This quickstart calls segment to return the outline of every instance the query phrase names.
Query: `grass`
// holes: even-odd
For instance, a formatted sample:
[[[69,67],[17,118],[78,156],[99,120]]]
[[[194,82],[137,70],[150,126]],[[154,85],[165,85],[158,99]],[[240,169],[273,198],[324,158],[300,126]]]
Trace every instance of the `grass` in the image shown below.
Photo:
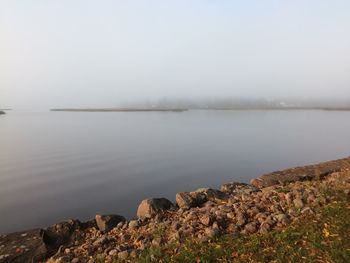
[[[248,236],[244,236],[234,237],[226,236],[204,243],[200,243],[189,239],[182,244],[176,243],[171,244],[166,247],[154,247],[144,252],[139,262],[143,263],[152,262],[230,262],[321,262],[350,262],[350,203],[348,197],[341,193],[334,193],[333,191],[332,195],[337,197],[335,201],[319,210],[315,215],[310,215],[293,224],[281,231],[272,231],[266,234],[256,234]]]

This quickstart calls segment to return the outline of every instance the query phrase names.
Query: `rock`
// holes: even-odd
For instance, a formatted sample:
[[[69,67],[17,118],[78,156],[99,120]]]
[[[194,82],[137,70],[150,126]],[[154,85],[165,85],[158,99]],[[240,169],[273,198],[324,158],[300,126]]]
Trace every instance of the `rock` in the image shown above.
[[[163,242],[161,237],[157,237],[152,240],[152,245],[156,246],[160,246]]]
[[[169,209],[173,207],[173,204],[168,199],[164,198],[153,198],[149,199],[146,199],[142,201],[138,208],[137,213],[137,217],[147,217],[149,218],[161,212]]]
[[[294,202],[294,206],[298,209],[302,208],[304,205],[304,204],[301,198],[296,198],[295,200],[294,198],[293,204]]]
[[[211,202],[207,205],[209,206],[214,205],[216,204],[213,202],[225,200],[228,198],[228,195],[218,190],[213,189],[209,188],[200,188],[195,191],[191,192],[181,192],[176,194],[176,202],[179,207],[183,209],[187,209],[200,206],[206,203],[207,202]]]
[[[130,252],[130,257],[133,258],[137,258],[139,254],[138,250],[135,250],[135,249]]]
[[[263,234],[268,232],[271,228],[270,224],[266,223],[268,222],[263,222],[260,226],[259,232]]]
[[[251,180],[252,185],[258,188],[262,188],[274,185],[307,180],[321,179],[333,173],[341,171],[341,169],[350,169],[350,157],[343,159],[325,162],[314,165],[311,165],[278,171],[271,173],[263,175],[255,179]]]
[[[6,114],[5,111],[0,110],[0,115],[5,115]]]
[[[301,214],[313,214],[314,213],[310,207],[305,207],[305,208],[301,210]]]
[[[22,232],[18,232],[5,235],[0,235],[0,254],[1,258],[0,262],[32,262],[43,261],[49,257],[54,254],[57,248],[55,246],[51,246],[51,243],[45,243],[52,240],[44,238],[44,230],[40,229],[35,229]]]
[[[213,201],[211,202],[226,200],[228,199],[228,195],[225,193],[221,191],[215,189],[207,188],[200,188],[193,192],[191,192],[191,194],[192,196],[198,194],[204,194],[204,196],[199,196],[195,197],[199,203],[203,203],[209,201]]]
[[[123,251],[122,251],[118,253],[118,258],[124,260],[128,258],[129,254],[127,250]]]
[[[51,247],[57,249],[62,245],[63,245],[69,242],[71,238],[74,231],[80,229],[81,224],[79,220],[74,220],[72,219],[70,220],[55,224],[49,227],[45,230],[43,230],[43,234],[42,232],[44,242]]]
[[[176,201],[177,205],[181,208],[186,209],[193,207],[195,207],[197,205],[196,200],[192,197],[190,193],[186,192],[181,192],[176,194]]]
[[[293,194],[289,192],[285,194],[285,199],[288,205],[291,205],[293,202]]]
[[[235,214],[232,212],[228,213],[226,215],[227,218],[232,219],[235,217]]]
[[[114,256],[118,254],[118,250],[117,249],[114,249],[110,250],[108,254],[111,256]]]
[[[107,243],[108,241],[107,237],[104,235],[103,236],[99,238],[93,242],[93,246],[98,247],[103,245]]]
[[[281,214],[278,214],[274,216],[278,222],[281,222],[287,218],[287,215],[283,214],[284,213],[279,213]]]
[[[218,228],[211,228],[209,227],[205,229],[205,235],[210,238],[213,238],[218,236],[220,231],[219,230]]]
[[[127,221],[126,220],[123,216],[117,215],[101,215],[97,214],[95,217],[96,222],[98,227],[100,231],[104,232],[108,232],[109,231],[118,225],[118,223],[123,222]]]
[[[171,226],[171,229],[175,231],[179,229],[181,226],[182,225],[178,222],[173,222]]]
[[[252,194],[250,193],[255,192],[259,191],[259,189],[251,185],[250,185],[243,183],[235,182],[231,182],[223,185],[222,185],[220,190],[223,192],[231,194],[244,194],[242,193],[248,194]]]
[[[128,225],[129,229],[134,229],[138,227],[139,226],[139,222],[136,220],[131,220]]]
[[[247,220],[245,213],[238,213],[236,216],[237,221],[236,225],[238,226],[242,226],[246,224]]]
[[[205,214],[201,216],[200,215],[199,220],[203,225],[208,226],[212,224],[213,220],[212,216],[208,214]]]
[[[246,224],[244,228],[245,233],[250,234],[254,233],[258,230],[257,223],[253,222]]]

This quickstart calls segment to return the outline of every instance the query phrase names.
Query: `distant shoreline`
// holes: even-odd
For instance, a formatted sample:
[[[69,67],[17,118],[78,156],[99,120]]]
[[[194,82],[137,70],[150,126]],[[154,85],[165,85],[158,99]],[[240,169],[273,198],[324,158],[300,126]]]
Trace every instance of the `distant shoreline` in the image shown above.
[[[350,107],[292,107],[262,107],[258,108],[193,108],[195,109],[187,108],[58,108],[50,109],[50,111],[74,112],[183,112],[191,110],[204,110],[227,111],[300,111],[304,110],[333,111],[350,111]]]
[[[66,108],[68,109],[62,108],[64,109],[51,109],[51,111],[56,111],[75,112],[179,112],[188,111],[188,109],[176,109],[178,108],[170,109],[145,109],[139,108],[141,109],[133,108],[119,108],[121,109],[115,108],[106,108],[86,109],[80,109]]]

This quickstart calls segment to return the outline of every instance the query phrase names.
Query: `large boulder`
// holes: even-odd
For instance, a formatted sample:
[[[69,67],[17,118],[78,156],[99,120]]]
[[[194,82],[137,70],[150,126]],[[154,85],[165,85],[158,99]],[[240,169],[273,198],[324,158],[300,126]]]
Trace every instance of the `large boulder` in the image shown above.
[[[43,232],[43,238],[45,243],[51,247],[57,248],[60,246],[69,242],[75,230],[79,230],[81,227],[81,222],[78,220],[74,220],[72,219],[70,220],[55,224],[49,227],[45,230]]]
[[[36,229],[23,232],[18,232],[0,236],[0,251],[1,255],[0,259],[0,263],[10,262],[19,263],[27,263],[43,261],[47,258],[48,249],[42,237],[44,231],[40,229]]]
[[[95,217],[96,223],[100,231],[104,232],[108,232],[109,231],[118,225],[118,223],[123,222],[127,221],[126,220],[123,216],[117,215],[103,215],[97,214]]]
[[[159,213],[169,209],[173,207],[174,206],[172,202],[165,198],[153,198],[149,199],[146,199],[142,201],[138,207],[137,212],[137,217],[145,217],[149,218]]]
[[[258,188],[263,188],[275,185],[288,183],[298,181],[313,180],[317,180],[322,179],[327,176],[333,173],[341,171],[343,169],[350,169],[350,157],[347,158],[341,159],[317,164],[299,167],[278,171],[263,175],[250,181],[252,185]]]
[[[0,263],[10,262],[19,263],[43,262],[56,253],[60,246],[69,244],[74,242],[74,234],[81,229],[81,223],[77,220],[71,220],[63,222],[51,226],[46,229],[36,229],[22,232],[18,232],[0,236],[1,251]]]

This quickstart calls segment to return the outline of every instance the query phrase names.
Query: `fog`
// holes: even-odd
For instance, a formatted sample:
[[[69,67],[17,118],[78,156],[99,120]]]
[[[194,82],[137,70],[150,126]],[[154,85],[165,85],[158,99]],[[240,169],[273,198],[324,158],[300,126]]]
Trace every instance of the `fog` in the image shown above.
[[[221,1],[205,0],[191,1],[187,0],[165,1],[90,1],[86,0],[68,1],[25,1],[1,0],[0,5],[0,107],[31,109],[44,109],[56,107],[112,107],[135,101],[154,101],[166,99],[174,99],[245,98],[269,100],[287,99],[300,100],[350,99],[350,0],[272,1]]]

